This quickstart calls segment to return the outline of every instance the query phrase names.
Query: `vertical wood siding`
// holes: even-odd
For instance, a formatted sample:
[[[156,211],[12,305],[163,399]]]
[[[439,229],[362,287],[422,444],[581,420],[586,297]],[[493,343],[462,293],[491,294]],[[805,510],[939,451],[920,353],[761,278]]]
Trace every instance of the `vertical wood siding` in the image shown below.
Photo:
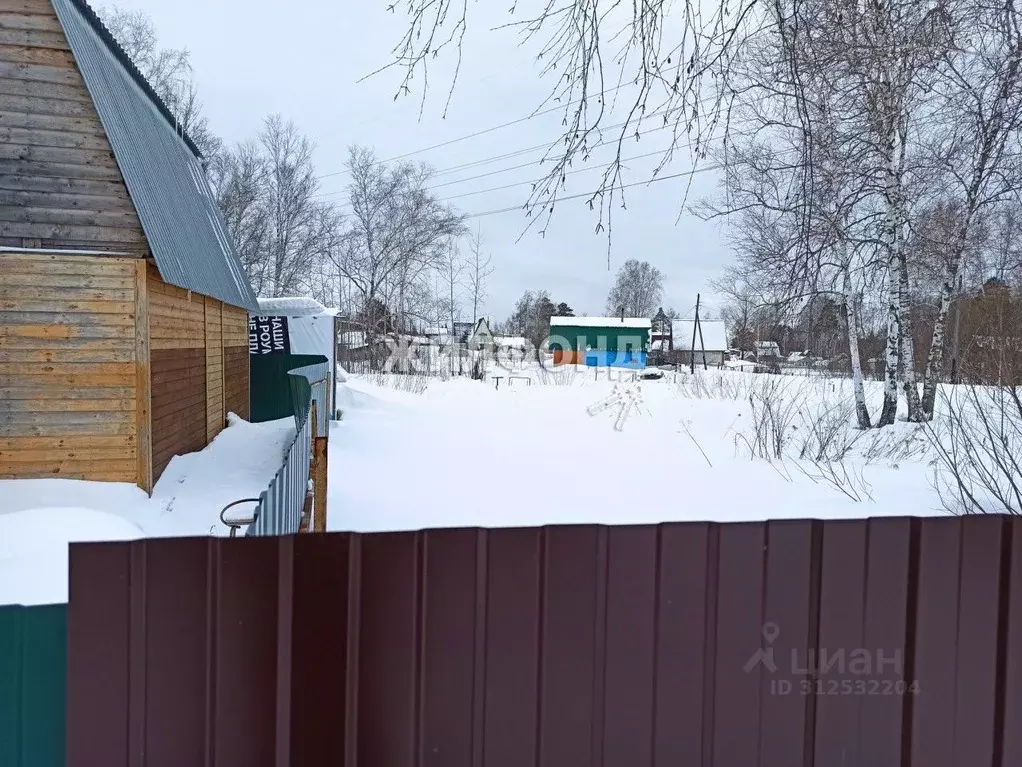
[[[134,482],[137,474],[136,403],[135,259],[120,258],[0,253],[0,478],[57,477]]]
[[[206,416],[207,442],[211,441],[224,429],[226,416],[224,408],[224,381],[222,317],[223,306],[221,301],[207,297],[205,301],[206,343]]]
[[[0,245],[13,246],[93,249],[140,254],[147,249],[143,231],[95,108],[49,0],[0,0]]]
[[[225,405],[226,412],[232,412],[246,419],[250,418],[249,387],[249,378],[248,313],[244,310],[224,304],[223,309],[223,322]]]
[[[158,479],[173,456],[201,450],[207,443],[206,394],[206,341],[204,297],[164,283],[154,267],[150,267],[148,278],[152,417],[152,453],[154,481]]]

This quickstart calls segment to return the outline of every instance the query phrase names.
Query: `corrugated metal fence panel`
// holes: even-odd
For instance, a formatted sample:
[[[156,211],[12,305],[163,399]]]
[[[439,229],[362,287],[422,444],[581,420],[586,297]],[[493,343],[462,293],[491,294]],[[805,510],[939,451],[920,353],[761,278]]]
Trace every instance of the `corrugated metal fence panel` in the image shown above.
[[[65,729],[67,613],[64,604],[33,607],[0,606],[0,765],[7,767],[63,767],[65,758]]]
[[[72,546],[70,765],[130,765],[128,742],[146,746],[146,764],[289,765],[335,764],[350,767],[621,767],[841,765],[847,767],[1004,767],[1022,762],[1022,519],[990,518],[564,527],[305,536],[257,540],[145,542]],[[131,725],[158,715],[160,737]],[[173,718],[172,710],[203,712],[191,719]]]
[[[285,689],[290,653],[276,630],[290,600],[291,586],[279,561],[279,539],[200,539],[143,540],[129,544],[72,545],[70,554],[71,588],[69,611],[68,736],[67,767],[202,767],[255,767],[277,765],[278,744],[289,742],[286,730],[277,731],[278,704]]]

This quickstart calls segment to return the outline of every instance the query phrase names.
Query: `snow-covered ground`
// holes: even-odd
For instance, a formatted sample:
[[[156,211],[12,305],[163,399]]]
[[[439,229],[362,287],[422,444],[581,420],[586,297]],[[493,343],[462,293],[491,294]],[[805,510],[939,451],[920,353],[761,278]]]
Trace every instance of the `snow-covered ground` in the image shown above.
[[[452,526],[519,526],[555,523],[647,523],[681,520],[754,520],[801,517],[825,518],[944,514],[934,483],[928,442],[920,427],[900,422],[887,430],[854,430],[849,381],[712,370],[695,375],[667,373],[664,379],[634,383],[630,372],[610,373],[581,368],[553,375],[534,369],[516,372],[531,379],[483,383],[462,378],[445,381],[404,376],[349,377],[340,403],[345,417],[332,428],[330,451],[330,529],[370,531]],[[620,404],[590,415],[588,409],[613,395],[615,386],[641,391],[640,411],[627,416],[619,432]],[[881,395],[878,385],[869,392],[874,400]]]
[[[67,601],[67,548],[69,542],[161,537],[225,535],[230,531],[219,521],[219,511],[230,501],[258,496],[272,478],[294,433],[294,421],[289,418],[262,424],[251,424],[231,416],[230,425],[202,452],[175,457],[157,483],[151,498],[133,484],[92,482],[57,479],[23,480],[0,480],[0,603],[39,604]]]
[[[445,381],[408,376],[342,377],[337,400],[344,417],[333,424],[330,447],[330,529],[368,531],[454,526],[522,526],[561,523],[650,523],[681,520],[755,520],[802,517],[825,518],[944,514],[925,428],[901,422],[885,430],[855,430],[849,381],[822,378],[759,375],[733,370],[665,374],[660,380],[636,380],[632,372],[568,368],[554,373],[531,367],[482,382],[459,378]],[[175,458],[149,497],[132,485],[54,480],[0,481],[0,603],[34,604],[66,601],[68,541],[131,539],[143,536],[226,535],[218,513],[229,501],[258,496],[271,479],[294,432],[293,419],[255,425],[235,419],[205,451]],[[874,413],[882,392],[871,382],[868,391]],[[635,407],[623,415],[622,406],[630,401]]]

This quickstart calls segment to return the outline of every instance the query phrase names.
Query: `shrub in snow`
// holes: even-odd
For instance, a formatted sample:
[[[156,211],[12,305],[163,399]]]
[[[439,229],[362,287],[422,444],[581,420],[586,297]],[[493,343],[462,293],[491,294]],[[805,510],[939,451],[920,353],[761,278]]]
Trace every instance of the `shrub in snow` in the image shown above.
[[[929,424],[928,435],[936,453],[935,482],[945,508],[953,513],[1001,513],[1022,514],[1022,386],[999,386],[961,385],[943,388],[941,392],[943,418]]]

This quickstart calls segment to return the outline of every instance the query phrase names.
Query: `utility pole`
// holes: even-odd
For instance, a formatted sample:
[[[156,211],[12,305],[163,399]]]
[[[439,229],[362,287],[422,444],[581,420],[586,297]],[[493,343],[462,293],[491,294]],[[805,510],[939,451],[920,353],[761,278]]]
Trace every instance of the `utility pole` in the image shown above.
[[[698,309],[698,295],[697,298],[696,327],[698,328],[700,344],[702,352],[702,357],[704,370],[708,370],[707,365],[705,344],[702,332]]]
[[[695,318],[690,349],[690,373],[694,374],[695,366],[695,342],[697,330],[699,329],[699,320],[700,294],[697,294],[697,301],[695,309]]]

